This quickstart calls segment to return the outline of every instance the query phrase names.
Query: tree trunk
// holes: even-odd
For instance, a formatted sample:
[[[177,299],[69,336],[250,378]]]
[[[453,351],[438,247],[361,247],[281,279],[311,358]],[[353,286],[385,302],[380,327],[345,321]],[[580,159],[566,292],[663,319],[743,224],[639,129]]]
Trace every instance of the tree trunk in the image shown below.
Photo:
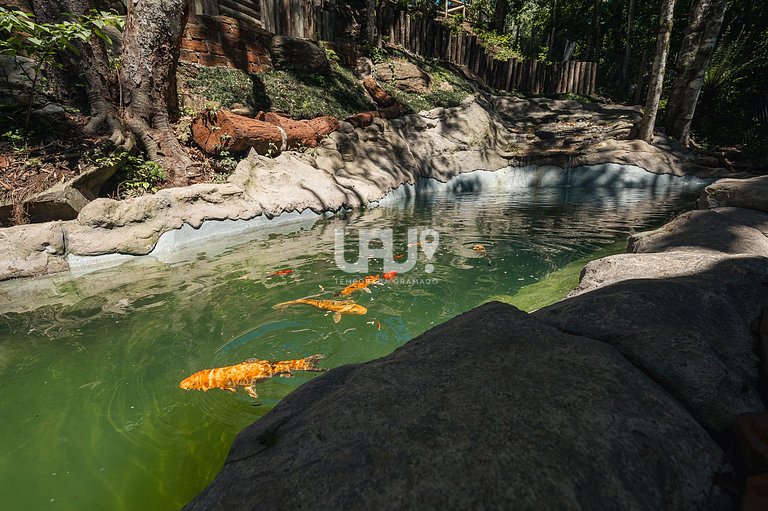
[[[625,51],[621,72],[620,79],[622,91],[626,91],[625,87],[627,82],[628,69],[631,52],[631,44],[632,26],[635,8],[635,0],[629,0],[627,20]]]
[[[640,124],[638,138],[647,142],[652,143],[653,130],[661,96],[671,33],[672,29],[675,0],[662,0],[659,28],[655,53],[645,111]]]
[[[100,133],[105,126],[111,140],[118,145],[126,145],[129,140],[121,122],[115,105],[118,104],[118,85],[117,74],[109,64],[108,52],[103,40],[93,36],[87,43],[78,42],[76,46],[80,52],[78,59],[69,66],[75,72],[83,76],[85,82],[91,117],[84,129],[89,134]],[[85,15],[95,7],[91,0],[34,0],[34,10],[39,21],[54,22],[61,21],[66,14]],[[119,32],[109,35],[117,43]]]
[[[125,125],[138,139],[150,158],[161,165],[166,171],[169,181],[176,186],[187,185],[194,169],[193,162],[178,141],[171,126],[171,110],[176,108],[177,103],[175,78],[180,42],[187,16],[190,0],[133,0],[127,19],[123,43],[121,77],[123,92],[123,120]]]
[[[499,34],[505,33],[506,25],[506,19],[509,13],[509,0],[496,0],[494,11],[493,25],[493,29]]]
[[[366,8],[367,19],[366,23],[367,27],[367,40],[368,44],[372,46],[376,46],[376,40],[377,42],[376,33],[376,0],[367,0],[367,10]]]
[[[547,38],[548,57],[553,60],[555,54],[554,51],[554,45],[556,29],[557,17],[556,19],[557,4],[557,0],[552,0],[551,10],[550,17],[550,32]]]
[[[643,86],[646,70],[648,53],[648,49],[644,48],[642,53],[641,62],[638,72],[634,95],[633,105],[637,105],[640,104],[642,93]]]
[[[689,133],[705,74],[715,48],[723,22],[726,8],[726,0],[699,0],[693,4],[689,17],[689,21],[678,58],[675,73],[675,79],[665,113],[665,124],[670,135],[686,146],[689,141]]]

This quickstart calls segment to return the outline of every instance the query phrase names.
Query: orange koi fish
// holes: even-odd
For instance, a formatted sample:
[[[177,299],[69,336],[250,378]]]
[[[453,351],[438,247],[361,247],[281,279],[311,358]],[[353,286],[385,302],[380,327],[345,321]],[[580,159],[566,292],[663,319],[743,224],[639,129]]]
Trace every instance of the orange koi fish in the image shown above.
[[[397,276],[398,272],[396,271],[391,271],[383,274],[382,277],[386,280],[391,280],[395,278]]]
[[[274,305],[272,309],[282,308],[291,305],[301,304],[310,305],[323,310],[334,312],[333,319],[336,324],[341,320],[342,314],[350,314],[363,315],[367,313],[367,308],[358,304],[351,300],[341,300],[343,301],[329,300],[299,299],[291,301],[285,302]]]
[[[303,359],[273,362],[264,360],[250,359],[236,365],[202,370],[195,373],[180,382],[180,388],[187,390],[191,389],[207,391],[212,388],[218,388],[235,393],[238,386],[242,386],[251,397],[258,398],[254,385],[276,376],[291,377],[293,371],[324,371],[319,366],[319,361],[325,357],[319,354],[307,357]]]
[[[269,274],[267,277],[281,276],[286,275],[293,273],[293,269],[282,269]]]
[[[380,279],[379,274],[371,276],[368,276],[349,285],[344,288],[339,294],[342,296],[347,296],[351,294],[356,291],[363,291],[367,293],[371,293],[369,286],[379,281]]]
[[[486,250],[484,245],[480,244],[476,244],[471,248],[477,253],[482,256],[486,258],[489,266],[491,266],[491,259]]]

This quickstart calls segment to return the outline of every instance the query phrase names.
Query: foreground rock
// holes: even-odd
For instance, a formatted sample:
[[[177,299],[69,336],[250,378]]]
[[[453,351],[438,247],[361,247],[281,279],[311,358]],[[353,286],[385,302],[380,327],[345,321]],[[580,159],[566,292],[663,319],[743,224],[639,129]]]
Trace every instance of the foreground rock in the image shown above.
[[[640,271],[634,279],[619,281],[579,295],[536,312],[537,317],[565,331],[599,340],[617,348],[626,359],[642,370],[681,402],[702,425],[711,430],[722,431],[730,428],[738,414],[763,409],[759,391],[760,383],[751,325],[764,305],[768,305],[768,286],[761,283],[768,280],[768,258],[746,257],[708,261],[710,267],[700,273],[649,279],[653,265],[666,266],[663,259],[649,261],[645,272]],[[637,268],[640,264],[633,262],[632,267]]]
[[[607,344],[564,333],[506,305],[493,302],[439,326],[405,345],[390,356],[365,364],[340,367],[298,389],[265,417],[238,435],[219,478],[185,509],[249,509],[296,509],[310,507],[329,509],[602,509],[609,503],[621,503],[622,509],[730,509],[733,503],[711,482],[714,475],[728,468],[721,451],[679,403]]]

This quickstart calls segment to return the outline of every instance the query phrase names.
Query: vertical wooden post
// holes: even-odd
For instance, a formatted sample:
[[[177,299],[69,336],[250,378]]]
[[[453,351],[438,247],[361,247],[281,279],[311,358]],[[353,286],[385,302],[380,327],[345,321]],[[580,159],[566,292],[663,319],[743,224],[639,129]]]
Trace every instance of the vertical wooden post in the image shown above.
[[[477,74],[479,67],[479,56],[481,51],[481,47],[477,41],[477,36],[472,35],[472,50],[471,55],[470,68],[473,73]]]
[[[519,72],[519,61],[516,59],[512,59],[511,72],[511,76],[508,88],[509,91],[515,90],[517,87],[517,79]]]
[[[502,89],[509,92],[512,88],[513,75],[514,67],[514,58],[507,61],[506,70]]]
[[[592,96],[595,94],[596,83],[597,63],[592,61],[590,68],[590,74],[589,85],[587,95]]]

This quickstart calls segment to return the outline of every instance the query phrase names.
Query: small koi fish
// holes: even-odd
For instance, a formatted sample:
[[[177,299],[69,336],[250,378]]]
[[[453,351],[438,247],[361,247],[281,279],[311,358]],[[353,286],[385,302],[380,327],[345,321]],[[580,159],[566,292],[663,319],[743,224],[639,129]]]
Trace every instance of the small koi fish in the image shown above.
[[[471,248],[477,253],[482,256],[484,256],[487,260],[489,267],[491,264],[491,259],[486,250],[484,245],[482,244],[476,244]]]
[[[380,279],[379,274],[371,276],[367,276],[347,286],[341,291],[338,293],[342,296],[347,296],[351,294],[356,291],[363,291],[367,293],[371,293],[369,286],[378,282]]]
[[[404,258],[405,256],[405,254],[397,254],[393,256],[393,259],[398,260],[400,260]]]
[[[323,310],[334,312],[333,319],[336,324],[341,320],[342,314],[348,314],[363,315],[367,313],[367,308],[358,304],[351,300],[341,300],[343,301],[329,300],[299,299],[291,301],[285,302],[274,305],[273,309],[283,308],[292,305],[303,304],[310,305]]]
[[[293,273],[293,269],[282,269],[269,274],[267,277],[281,276],[286,275]]]
[[[237,365],[201,370],[195,373],[180,382],[179,387],[186,390],[202,390],[206,392],[212,388],[218,388],[235,393],[238,386],[242,386],[247,393],[254,398],[258,397],[254,387],[258,383],[262,382],[275,376],[292,377],[292,371],[323,371],[319,366],[319,361],[325,357],[319,354],[297,360],[279,361],[274,362],[265,360],[249,359]]]
[[[382,273],[382,277],[386,280],[391,280],[395,278],[397,276],[398,272],[396,271],[391,271],[383,274]]]

